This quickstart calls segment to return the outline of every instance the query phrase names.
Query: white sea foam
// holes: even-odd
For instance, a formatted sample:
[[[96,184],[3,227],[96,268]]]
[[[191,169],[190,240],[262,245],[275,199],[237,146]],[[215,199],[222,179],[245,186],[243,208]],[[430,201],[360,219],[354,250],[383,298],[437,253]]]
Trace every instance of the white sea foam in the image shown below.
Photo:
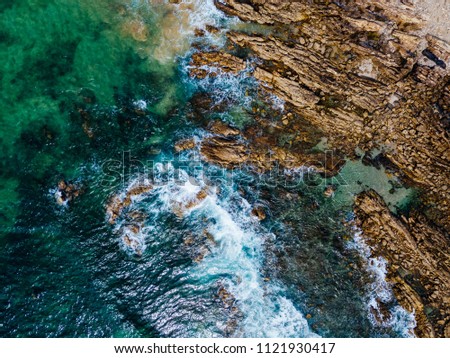
[[[133,104],[137,109],[142,110],[148,109],[147,108],[147,102],[143,100],[137,100],[133,102]]]
[[[193,220],[206,214],[215,224],[208,226],[208,232],[212,234],[217,245],[212,251],[211,255],[204,258],[192,272],[194,278],[221,276],[232,278],[224,279],[223,284],[234,297],[240,310],[245,315],[242,324],[237,330],[235,334],[239,336],[250,337],[302,337],[313,336],[304,317],[289,300],[284,297],[281,289],[275,283],[265,282],[261,274],[263,254],[264,233],[259,231],[257,221],[250,216],[251,207],[248,202],[235,193],[224,199],[219,199],[213,191],[201,204],[193,208],[186,215]],[[190,185],[185,185],[175,191],[178,199],[191,200],[185,197],[197,193],[192,191]],[[163,195],[164,202],[170,202],[174,197]]]
[[[254,96],[250,94],[252,89],[257,88],[257,82],[251,75],[253,69],[250,63],[247,63],[247,67],[238,73],[225,72],[220,68],[213,66],[205,66],[207,65],[197,67],[207,73],[205,77],[200,79],[196,78],[192,83],[199,89],[208,93],[216,105],[223,103],[221,102],[229,101],[240,105],[245,108],[249,109],[251,104],[254,100]],[[191,67],[187,65],[183,67],[187,73]]]
[[[166,179],[176,170],[170,165],[157,164],[155,168],[155,177],[165,181],[165,185],[156,186],[150,195],[154,198],[147,209],[157,216],[164,212],[173,212],[187,221],[196,230],[206,229],[214,239],[215,245],[210,249],[211,253],[192,266],[188,274],[192,282],[202,282],[222,286],[236,299],[235,304],[242,316],[232,335],[240,337],[309,337],[316,336],[310,329],[302,314],[284,294],[281,286],[274,282],[265,280],[262,273],[264,254],[264,241],[268,234],[261,229],[258,221],[251,214],[251,205],[236,192],[232,191],[226,195],[218,196],[216,188],[207,186],[200,177],[192,178],[181,169],[176,181]],[[214,335],[210,327],[203,330],[197,328],[196,334],[202,337]],[[149,242],[153,239],[152,230],[145,230]],[[206,197],[199,197],[200,192],[208,193]],[[162,326],[158,328],[164,331],[166,327]],[[206,216],[209,223],[203,222]]]

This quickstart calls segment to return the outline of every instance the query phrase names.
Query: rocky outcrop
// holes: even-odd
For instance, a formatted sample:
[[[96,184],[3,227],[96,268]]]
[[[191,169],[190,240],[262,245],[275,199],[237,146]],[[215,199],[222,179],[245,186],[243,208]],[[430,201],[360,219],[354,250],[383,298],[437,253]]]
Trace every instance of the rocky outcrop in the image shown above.
[[[81,185],[64,181],[66,180],[60,180],[57,188],[54,194],[54,196],[58,205],[66,206],[72,201],[80,195],[82,191]]]
[[[249,158],[249,152],[247,149],[246,144],[230,138],[215,136],[202,141],[201,152],[208,161],[228,168],[234,168],[244,164]]]
[[[212,134],[203,138],[199,144],[200,153],[205,161],[230,169],[240,168],[244,166],[259,172],[281,169],[290,169],[302,167],[307,167],[324,176],[332,176],[336,174],[345,162],[339,155],[334,155],[331,151],[326,153],[314,151],[313,147],[320,141],[320,132],[315,131],[308,125],[298,120],[294,120],[295,116],[289,112],[279,124],[256,116],[256,124],[249,126],[243,131],[221,122],[210,122],[206,129]],[[196,144],[191,138],[177,142],[174,147],[176,153],[194,148]]]
[[[116,224],[117,219],[122,215],[123,211],[130,207],[134,199],[135,199],[141,195],[149,192],[153,190],[153,185],[145,181],[142,182],[138,180],[137,182],[132,184],[126,191],[125,193],[121,193],[113,196],[110,200],[106,207],[107,216],[110,224]]]
[[[195,148],[196,144],[194,139],[190,138],[191,139],[185,139],[181,140],[176,143],[175,144],[174,148],[177,153]]]
[[[235,56],[225,53],[221,52],[209,52],[205,53],[193,53],[192,60],[196,65],[190,68],[190,75],[201,79],[208,76],[215,77],[220,73],[230,73],[237,74],[242,71],[246,68],[244,61],[240,59]]]
[[[106,206],[106,212],[109,224],[114,225],[115,231],[120,237],[120,242],[126,251],[139,258],[143,255],[145,245],[142,230],[145,222],[146,216],[144,212],[137,210],[130,210],[133,202],[143,195],[147,194],[153,190],[153,185],[146,180],[138,180],[129,186],[125,192],[114,195],[109,201]]]
[[[403,1],[385,0],[381,1],[353,0],[342,1],[308,0],[287,1],[283,0],[220,0],[215,5],[228,14],[266,26],[265,34],[236,32],[228,33],[229,43],[237,49],[245,48],[251,58],[255,58],[253,76],[259,80],[265,88],[290,104],[301,117],[324,132],[330,145],[353,156],[355,148],[366,150],[381,148],[392,165],[405,180],[425,189],[423,200],[427,208],[427,215],[444,228],[450,230],[450,191],[447,186],[450,181],[450,145],[448,127],[450,46],[443,40],[425,33],[426,23],[415,14],[414,7]],[[242,70],[246,58],[237,50],[238,57],[218,52],[195,55],[191,75],[199,75],[194,68],[222,67],[225,72],[236,73]]]
[[[388,270],[387,279],[393,286],[393,290],[398,300],[404,308],[415,313],[417,324],[415,331],[419,337],[450,337],[450,237],[430,223],[423,215],[416,213],[407,218],[403,217],[397,218],[389,210],[380,196],[372,191],[360,194],[355,200],[355,211],[358,226],[361,227],[375,257],[382,256],[388,260]]]

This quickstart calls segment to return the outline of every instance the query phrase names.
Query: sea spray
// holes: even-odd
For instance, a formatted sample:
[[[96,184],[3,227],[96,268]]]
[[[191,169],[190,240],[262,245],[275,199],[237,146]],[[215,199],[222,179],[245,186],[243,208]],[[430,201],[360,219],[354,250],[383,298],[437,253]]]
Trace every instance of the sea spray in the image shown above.
[[[201,176],[191,177],[184,170],[176,169],[170,164],[157,163],[154,169],[155,189],[133,202],[131,210],[144,210],[149,219],[144,230],[146,243],[150,246],[161,245],[161,242],[154,242],[155,237],[164,237],[169,240],[175,240],[176,231],[168,229],[163,233],[154,231],[163,229],[163,223],[159,222],[167,214],[174,215],[184,223],[179,226],[185,226],[184,236],[190,231],[195,239],[207,234],[211,243],[201,249],[201,254],[193,259],[193,263],[187,273],[186,281],[196,286],[219,287],[228,297],[232,297],[233,304],[223,303],[229,306],[230,316],[234,317],[234,321],[216,322],[215,326],[193,327],[191,322],[175,322],[179,324],[190,325],[189,329],[181,330],[195,336],[204,337],[216,336],[218,331],[225,335],[244,337],[310,337],[315,335],[309,328],[306,320],[290,300],[286,298],[280,285],[269,278],[263,277],[262,268],[264,257],[264,242],[266,237],[271,234],[262,229],[257,219],[251,215],[251,205],[231,186],[222,186],[214,187],[206,184]],[[163,334],[169,334],[165,331],[166,324],[160,326]],[[218,313],[211,312],[204,315],[215,317]],[[219,308],[212,307],[213,312]]]

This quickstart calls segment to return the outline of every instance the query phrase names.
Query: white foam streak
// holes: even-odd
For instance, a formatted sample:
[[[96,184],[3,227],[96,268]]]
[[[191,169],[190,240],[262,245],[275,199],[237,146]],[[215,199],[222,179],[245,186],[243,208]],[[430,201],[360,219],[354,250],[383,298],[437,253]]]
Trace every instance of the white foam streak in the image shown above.
[[[253,228],[257,223],[249,216],[250,206],[243,198],[238,198],[242,207],[238,209],[229,207],[227,202],[222,202],[216,197],[210,197],[202,208],[197,210],[207,211],[217,222],[209,230],[219,245],[212,256],[206,257],[196,270],[196,275],[217,274],[234,277],[226,282],[227,289],[231,292],[236,299],[239,307],[245,316],[242,326],[235,335],[246,337],[301,337],[312,336],[306,321],[301,314],[288,299],[284,298],[280,289],[275,283],[265,282],[260,270],[263,257],[263,245],[264,237]]]
[[[206,229],[214,238],[215,246],[211,249],[211,253],[193,267],[189,275],[196,282],[206,282],[220,278],[220,284],[236,298],[236,306],[243,315],[242,320],[233,334],[242,337],[306,337],[315,336],[310,330],[304,317],[295,307],[291,301],[284,297],[281,287],[275,282],[265,281],[261,272],[264,255],[263,248],[265,234],[259,226],[258,221],[250,215],[251,205],[234,191],[225,198],[219,198],[213,187],[205,189],[205,185],[199,178],[194,186],[189,180],[182,184],[171,183],[156,190],[160,210],[172,210],[174,202],[179,203],[194,202],[199,192],[207,189],[208,195],[203,201],[183,212],[183,216],[192,223],[200,223],[203,217],[207,217],[210,223]],[[212,336],[213,332],[197,332],[201,336]],[[188,178],[187,173],[183,177]]]

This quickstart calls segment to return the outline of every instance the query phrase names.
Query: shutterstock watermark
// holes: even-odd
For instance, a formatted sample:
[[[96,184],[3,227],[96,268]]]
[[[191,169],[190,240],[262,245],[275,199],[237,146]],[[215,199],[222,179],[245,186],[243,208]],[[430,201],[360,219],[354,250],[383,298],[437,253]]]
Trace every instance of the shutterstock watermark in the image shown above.
[[[281,164],[275,159],[271,160],[269,154],[262,169],[261,163],[254,163],[250,161],[242,163],[231,163],[226,167],[209,163],[194,155],[188,158],[180,156],[167,159],[142,161],[134,158],[131,151],[125,151],[115,159],[106,160],[101,165],[102,176],[101,186],[108,187],[121,185],[126,186],[132,181],[150,182],[159,186],[174,184],[182,186],[188,183],[195,186],[212,185],[226,185],[230,186],[241,183],[250,183],[268,187],[283,186],[290,188],[294,188],[300,185],[313,186],[344,186],[348,184],[339,172],[338,168],[340,161],[333,162],[333,155],[331,151],[325,156],[323,163],[317,160],[294,163],[285,162]]]

